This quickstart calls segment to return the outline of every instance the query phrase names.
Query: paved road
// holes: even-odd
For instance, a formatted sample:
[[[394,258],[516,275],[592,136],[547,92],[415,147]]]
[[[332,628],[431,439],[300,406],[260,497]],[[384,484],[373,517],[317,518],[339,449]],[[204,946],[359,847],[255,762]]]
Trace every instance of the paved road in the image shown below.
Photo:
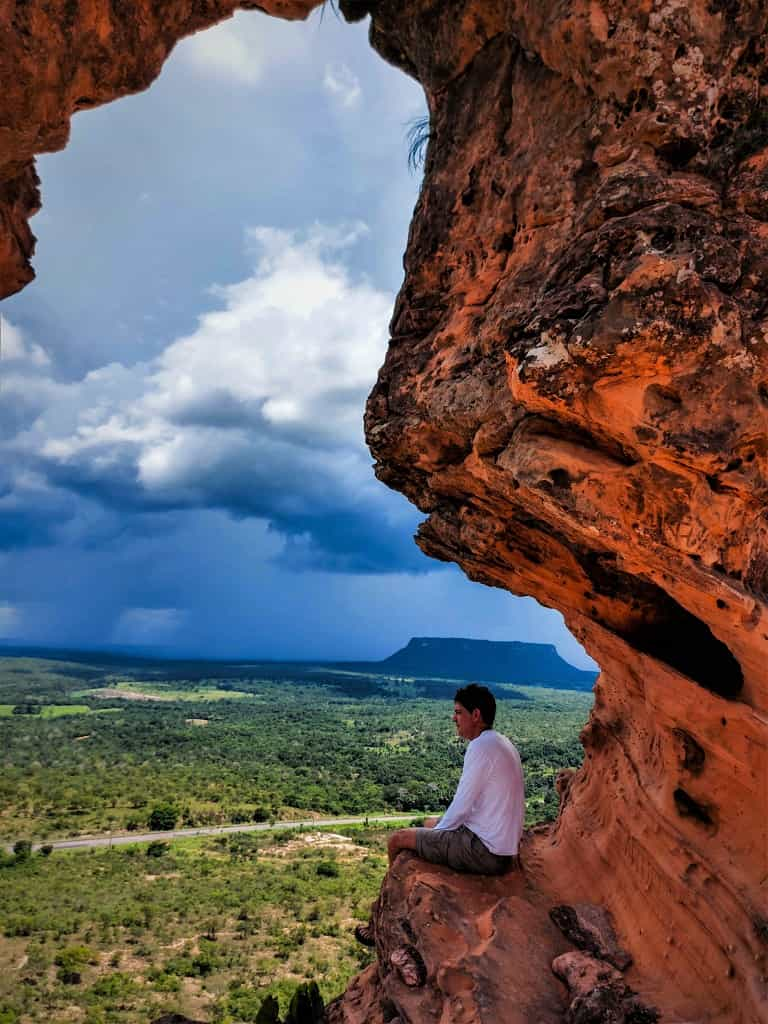
[[[55,850],[106,847],[192,837],[218,835],[243,832],[252,832],[354,824],[366,822],[374,823],[401,822],[411,820],[418,815],[374,815],[354,817],[293,820],[270,823],[247,824],[174,830],[164,832],[111,834],[92,837],[82,837],[66,840],[53,841],[48,844]],[[39,850],[43,843],[35,843],[32,850]],[[13,844],[5,845],[8,852],[13,852]]]

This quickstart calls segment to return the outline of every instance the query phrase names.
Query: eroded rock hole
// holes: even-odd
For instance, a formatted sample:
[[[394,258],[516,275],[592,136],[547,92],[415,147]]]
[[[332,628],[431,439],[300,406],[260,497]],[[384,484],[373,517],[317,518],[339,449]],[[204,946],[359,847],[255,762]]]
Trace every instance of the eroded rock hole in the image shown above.
[[[677,138],[663,144],[657,148],[658,155],[663,159],[672,167],[678,169],[683,167],[690,162],[699,150],[698,144],[694,140],[683,138]]]
[[[678,788],[674,791],[673,796],[677,810],[681,817],[688,817],[693,819],[700,824],[710,827],[714,825],[715,823],[708,806],[698,801],[692,797],[682,788]]]
[[[674,735],[680,746],[681,756],[680,764],[683,769],[697,775],[702,771],[706,759],[706,755],[704,750],[698,742],[686,731],[682,729],[677,728],[673,730]]]
[[[570,475],[567,470],[561,468],[557,468],[550,471],[548,475],[555,488],[569,490],[571,486],[571,480]]]
[[[629,629],[624,636],[635,648],[668,664],[715,694],[730,699],[736,698],[743,687],[743,675],[740,665],[727,646],[715,637],[707,625],[662,592],[664,600],[664,618]]]
[[[756,915],[753,919],[753,926],[756,936],[766,945],[768,945],[768,918],[764,917],[760,915]]]
[[[655,584],[623,572],[616,567],[615,556],[610,553],[588,552],[583,550],[575,553],[595,592],[625,605],[633,617],[621,625],[606,623],[635,649],[669,665],[709,691],[727,699],[736,699],[743,688],[743,672],[737,660],[726,645],[715,637],[707,625],[681,605]]]

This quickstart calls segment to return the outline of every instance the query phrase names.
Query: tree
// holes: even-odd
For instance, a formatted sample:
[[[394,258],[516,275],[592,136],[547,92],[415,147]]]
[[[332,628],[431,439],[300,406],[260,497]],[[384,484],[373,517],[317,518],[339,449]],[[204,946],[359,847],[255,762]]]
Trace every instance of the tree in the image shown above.
[[[155,806],[150,815],[148,821],[148,827],[154,831],[168,831],[173,830],[176,824],[179,814],[178,808],[170,802],[166,802]]]
[[[324,1004],[316,982],[303,983],[298,986],[291,1000],[284,1024],[322,1024],[325,1016],[324,1009]]]

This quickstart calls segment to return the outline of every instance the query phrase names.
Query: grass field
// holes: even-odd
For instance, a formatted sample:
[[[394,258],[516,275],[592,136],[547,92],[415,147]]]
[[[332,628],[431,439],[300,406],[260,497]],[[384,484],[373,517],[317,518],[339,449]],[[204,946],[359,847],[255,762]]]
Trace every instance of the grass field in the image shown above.
[[[253,699],[253,694],[243,691],[218,689],[214,686],[183,689],[151,682],[120,681],[106,687],[72,692],[72,697],[93,697],[103,699],[120,696],[126,699],[146,699],[164,701],[195,701],[200,702],[248,698]]]

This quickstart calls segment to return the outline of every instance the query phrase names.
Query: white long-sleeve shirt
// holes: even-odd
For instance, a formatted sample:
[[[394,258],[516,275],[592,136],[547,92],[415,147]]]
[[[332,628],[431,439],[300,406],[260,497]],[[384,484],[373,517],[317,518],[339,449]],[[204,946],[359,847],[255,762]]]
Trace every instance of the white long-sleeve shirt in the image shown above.
[[[505,737],[490,728],[468,743],[461,777],[453,800],[435,828],[454,830],[463,825],[479,837],[491,852],[501,856],[517,854],[523,827],[525,806],[523,773],[519,754],[515,746]]]

